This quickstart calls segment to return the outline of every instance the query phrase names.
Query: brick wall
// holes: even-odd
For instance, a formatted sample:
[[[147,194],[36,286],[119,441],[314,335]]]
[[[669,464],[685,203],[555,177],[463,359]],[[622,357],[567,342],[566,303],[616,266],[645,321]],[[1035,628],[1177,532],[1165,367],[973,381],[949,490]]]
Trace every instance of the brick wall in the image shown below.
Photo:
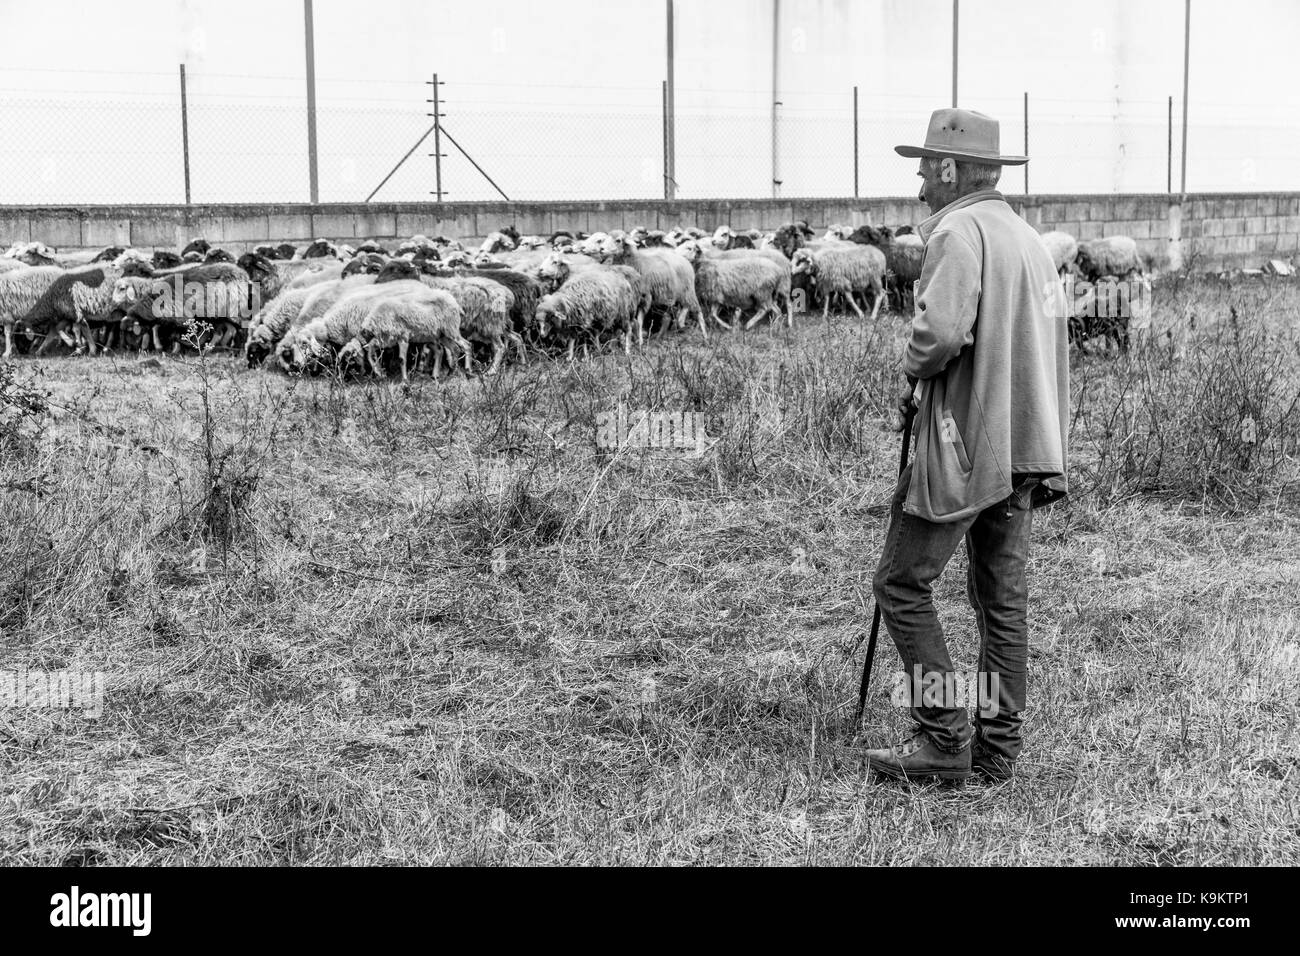
[[[110,245],[179,248],[198,235],[236,252],[264,242],[301,242],[318,237],[351,241],[372,238],[387,242],[419,233],[475,239],[510,223],[524,234],[547,234],[562,229],[587,232],[642,226],[666,230],[678,225],[770,229],[796,218],[806,219],[818,231],[833,223],[917,223],[929,213],[914,197],[867,199],[819,199],[518,203],[160,206],[126,206],[71,208],[0,206],[0,243],[39,240],[59,249],[100,248]],[[1158,270],[1183,265],[1199,270],[1261,265],[1270,258],[1288,259],[1300,253],[1300,193],[1271,194],[1105,195],[1008,195],[1015,209],[1041,231],[1060,229],[1082,239],[1121,234],[1135,238],[1142,252]]]

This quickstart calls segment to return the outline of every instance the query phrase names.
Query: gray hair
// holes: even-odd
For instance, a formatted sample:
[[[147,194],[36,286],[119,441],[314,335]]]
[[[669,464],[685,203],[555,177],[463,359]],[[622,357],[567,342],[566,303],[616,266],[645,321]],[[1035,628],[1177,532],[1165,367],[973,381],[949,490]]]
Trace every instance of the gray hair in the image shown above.
[[[957,186],[962,194],[995,187],[1000,179],[1002,167],[997,164],[971,162],[958,160],[956,164],[957,174]],[[942,161],[938,158],[928,157],[924,160],[932,168]]]

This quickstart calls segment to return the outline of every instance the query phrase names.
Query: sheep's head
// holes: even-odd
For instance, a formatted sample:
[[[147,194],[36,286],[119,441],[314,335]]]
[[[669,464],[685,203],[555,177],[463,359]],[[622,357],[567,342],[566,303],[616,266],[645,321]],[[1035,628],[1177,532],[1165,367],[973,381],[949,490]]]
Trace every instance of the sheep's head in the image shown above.
[[[204,260],[205,264],[222,263],[233,263],[236,261],[234,255],[223,249],[212,249],[205,255]]]
[[[115,246],[106,248],[99,253],[90,261],[94,263],[109,261],[114,261],[121,257],[126,252],[125,248]]]
[[[414,262],[402,259],[397,259],[389,262],[377,273],[376,284],[381,284],[398,281],[409,280],[419,280],[420,270]]]
[[[675,247],[676,251],[693,265],[698,265],[705,257],[705,245],[703,241],[699,240],[686,240]]]
[[[540,338],[547,338],[553,330],[562,327],[563,323],[562,319],[558,314],[558,303],[554,295],[547,295],[540,300],[535,313],[535,324]]]
[[[203,238],[197,238],[193,240],[182,249],[181,255],[183,259],[191,253],[197,253],[200,258],[208,253],[211,248],[210,244]]]
[[[648,231],[643,227],[637,226],[627,235],[630,241],[639,248],[645,246],[649,235]]]
[[[260,281],[273,277],[276,273],[275,267],[269,259],[257,253],[246,253],[237,260],[236,265],[256,281]]]
[[[344,369],[354,365],[364,368],[363,343],[359,337],[354,337],[339,350],[337,357],[337,363],[339,367]],[[365,337],[367,342],[373,337],[373,332],[363,329],[361,335]]]
[[[181,265],[183,261],[180,256],[175,253],[168,250],[155,250],[151,257],[152,266],[156,269],[167,269],[174,268]]]
[[[339,250],[330,241],[317,239],[312,242],[303,252],[303,259],[314,258],[339,258]]]
[[[824,236],[825,240],[833,240],[837,239],[842,240],[847,239],[851,233],[852,229],[841,224],[832,224],[827,230]]]
[[[817,273],[817,262],[811,251],[804,249],[798,249],[794,254],[791,260],[792,274],[806,274],[814,277]]]
[[[777,229],[774,234],[772,244],[788,258],[792,258],[796,250],[800,249],[804,244],[805,238],[796,224],[787,224]]]
[[[724,225],[718,227],[713,234],[711,241],[716,248],[724,250],[729,249],[734,239],[734,234],[729,226]]]
[[[535,250],[546,246],[547,242],[542,236],[531,235],[520,238],[519,248],[530,250]]]
[[[469,254],[462,250],[455,250],[446,254],[442,260],[443,264],[448,268],[466,268],[473,264]]]
[[[15,258],[24,263],[31,266],[54,265],[58,262],[54,257],[54,250],[40,242],[32,242],[21,247]]]
[[[314,335],[306,335],[296,339],[292,345],[293,364],[296,369],[305,371],[317,369],[328,362],[330,351],[328,344],[320,342]]]
[[[545,258],[537,268],[537,277],[545,285],[554,290],[564,283],[569,277],[571,269],[569,265],[559,253],[552,253]]]
[[[500,268],[506,264],[496,257],[492,252],[485,251],[481,251],[474,257],[473,266],[478,269],[491,268]]]
[[[128,306],[134,303],[137,298],[135,284],[125,277],[115,281],[111,294],[111,301],[118,306]]]
[[[264,326],[259,326],[250,332],[245,349],[247,367],[254,368],[262,365],[272,350],[274,343],[271,331]]]

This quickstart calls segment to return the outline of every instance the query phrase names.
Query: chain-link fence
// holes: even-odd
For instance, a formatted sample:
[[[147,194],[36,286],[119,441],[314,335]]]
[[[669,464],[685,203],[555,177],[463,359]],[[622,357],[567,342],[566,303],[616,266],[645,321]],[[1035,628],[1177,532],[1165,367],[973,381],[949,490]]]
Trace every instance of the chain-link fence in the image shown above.
[[[435,162],[429,82],[326,81],[318,95],[316,148],[321,202],[431,201],[440,187],[445,200],[579,200],[740,198],[911,195],[916,189],[915,165],[894,155],[893,145],[922,140],[931,100],[853,90],[784,91],[774,110],[769,91],[677,88],[670,125],[662,85],[572,88],[572,104],[543,84],[471,83],[445,77],[441,91],[441,178]],[[0,69],[0,204],[184,203],[186,154],[193,203],[309,201],[307,114],[301,78],[262,77],[268,92],[248,93],[250,79],[190,74],[183,118],[179,74],[139,73],[112,76],[112,90],[87,81],[75,92],[50,93],[7,87]],[[1038,193],[1178,191],[1181,104],[1177,101],[1057,101],[1036,99],[1031,89],[1026,97],[979,99],[978,106],[1002,120],[1003,152],[1021,152],[1028,123],[1030,168],[1006,170],[1003,191]],[[1197,155],[1197,178],[1187,185],[1199,191],[1286,189],[1293,183],[1289,158],[1300,154],[1300,128],[1262,110],[1198,103],[1199,122],[1189,132],[1189,152]]]

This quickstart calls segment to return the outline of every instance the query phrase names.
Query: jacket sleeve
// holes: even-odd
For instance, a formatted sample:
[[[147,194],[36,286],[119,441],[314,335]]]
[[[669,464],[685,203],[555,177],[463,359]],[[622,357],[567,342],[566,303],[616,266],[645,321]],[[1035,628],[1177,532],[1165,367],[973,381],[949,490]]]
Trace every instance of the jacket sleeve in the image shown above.
[[[924,380],[940,374],[959,352],[974,341],[972,330],[976,320],[981,288],[982,263],[980,251],[964,236],[952,230],[939,230],[932,235],[927,244],[916,300],[916,310],[912,323],[912,333],[907,346],[903,366],[905,374]]]

